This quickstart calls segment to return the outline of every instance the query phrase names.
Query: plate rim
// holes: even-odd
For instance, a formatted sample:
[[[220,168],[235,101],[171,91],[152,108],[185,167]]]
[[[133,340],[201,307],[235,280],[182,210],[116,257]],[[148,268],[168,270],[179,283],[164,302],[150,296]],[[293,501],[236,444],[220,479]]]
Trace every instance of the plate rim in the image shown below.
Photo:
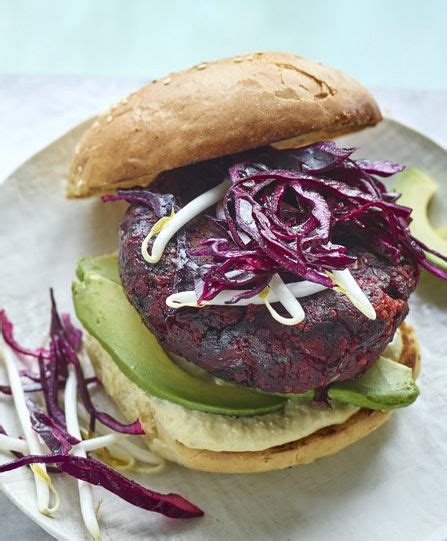
[[[45,520],[45,516],[36,511],[21,504],[20,500],[14,495],[14,491],[10,489],[8,485],[3,482],[0,474],[0,491],[7,497],[10,502],[47,533],[56,539],[63,541],[71,541],[72,538],[66,535],[57,528],[57,516],[55,519]],[[6,181],[11,181],[22,168],[49,150],[64,139],[74,135],[74,133],[86,128],[93,122],[97,115],[93,115],[77,124],[72,127],[34,153],[17,166],[5,177],[0,180],[0,190]],[[436,147],[447,156],[447,147],[445,147],[428,135],[405,123],[385,115],[382,121],[375,126],[380,126],[389,124],[402,128],[411,134],[411,136],[427,142]],[[6,452],[2,452],[6,458]],[[106,530],[103,526],[102,531]]]

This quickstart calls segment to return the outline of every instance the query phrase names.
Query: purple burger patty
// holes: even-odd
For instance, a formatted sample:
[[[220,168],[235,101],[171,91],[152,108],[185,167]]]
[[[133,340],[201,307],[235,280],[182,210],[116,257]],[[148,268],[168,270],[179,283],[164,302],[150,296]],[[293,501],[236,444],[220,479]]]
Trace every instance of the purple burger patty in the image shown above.
[[[216,236],[215,228],[207,216],[203,214],[189,223],[183,233],[169,243],[159,263],[152,265],[146,262],[141,255],[141,244],[157,219],[150,209],[142,205],[135,204],[130,206],[121,223],[119,260],[122,283],[129,299],[166,351],[179,355],[220,378],[271,392],[298,393],[325,387],[334,380],[349,380],[368,368],[392,339],[396,330],[408,313],[407,299],[416,286],[419,271],[415,262],[409,258],[396,265],[370,252],[357,241],[350,243],[349,253],[358,257],[357,263],[351,272],[375,308],[377,316],[376,320],[370,320],[356,309],[346,296],[330,289],[299,300],[307,317],[297,326],[285,326],[272,318],[265,306],[208,306],[200,309],[192,308],[170,309],[166,304],[166,298],[174,292],[194,289],[193,271],[183,264],[187,252],[198,247],[201,241]],[[196,166],[188,169],[174,171],[164,175],[149,189],[173,194],[180,207],[217,182],[213,179],[208,182],[202,179],[213,177]],[[215,210],[209,209],[208,214],[213,214]]]

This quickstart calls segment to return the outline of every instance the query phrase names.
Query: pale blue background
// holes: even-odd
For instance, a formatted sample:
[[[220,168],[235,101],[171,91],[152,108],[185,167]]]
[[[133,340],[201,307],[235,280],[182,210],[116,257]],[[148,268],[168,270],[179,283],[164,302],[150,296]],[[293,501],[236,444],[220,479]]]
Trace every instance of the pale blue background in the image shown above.
[[[418,89],[447,89],[447,0],[411,0],[207,0],[162,1],[140,0],[0,0],[0,73],[23,74],[87,74],[158,77],[169,71],[214,58],[249,51],[276,49],[289,50],[340,67],[369,86],[389,86]]]

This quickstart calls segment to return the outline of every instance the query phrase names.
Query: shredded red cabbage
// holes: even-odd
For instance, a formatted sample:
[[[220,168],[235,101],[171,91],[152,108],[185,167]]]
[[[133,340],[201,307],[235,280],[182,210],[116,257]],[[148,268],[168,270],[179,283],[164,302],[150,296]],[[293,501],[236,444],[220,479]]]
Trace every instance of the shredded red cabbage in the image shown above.
[[[30,380],[35,383],[40,383],[40,374],[32,371],[31,370],[21,369],[19,372],[21,377],[24,377]]]
[[[26,355],[38,358],[37,357],[41,355],[45,358],[50,358],[50,352],[44,348],[31,349],[21,346],[15,339],[13,333],[13,325],[9,320],[4,310],[0,308],[0,323],[3,337],[5,341],[15,352]]]
[[[23,384],[22,387],[25,393],[34,393],[42,391],[42,387],[40,383],[30,383],[26,384]],[[12,394],[11,389],[9,385],[0,385],[0,394],[10,395]],[[91,377],[89,378],[85,378],[86,385],[94,384],[99,385],[100,383],[99,379],[95,377]],[[59,380],[58,387],[59,389],[63,389],[65,386],[63,382]]]
[[[49,455],[30,455],[22,457],[0,466],[0,473],[9,471],[32,464],[56,464],[60,470],[75,478],[103,488],[118,496],[129,503],[146,510],[157,512],[172,518],[193,518],[203,516],[202,510],[181,496],[173,493],[163,494],[152,491],[125,477],[115,470],[93,458],[85,458],[72,455],[53,454]]]
[[[78,439],[70,435],[66,430],[66,429],[60,426],[37,406],[34,402],[28,399],[27,404],[33,429],[37,432],[49,449],[56,454],[68,454],[71,449],[72,445],[80,443]]]
[[[25,393],[30,393],[37,392],[42,390],[41,385],[38,383],[31,383],[29,384],[25,384],[22,386]],[[11,389],[9,385],[0,385],[0,392],[1,394],[10,395],[12,394]]]
[[[418,264],[442,279],[447,280],[447,272],[427,260],[424,251],[447,260],[447,256],[436,252],[413,237],[410,232],[411,209],[397,203],[400,194],[387,192],[386,186],[376,177],[388,177],[403,170],[404,166],[386,161],[353,160],[351,156],[357,148],[339,148],[333,141],[323,141],[302,148],[287,150],[263,149],[256,154],[252,153],[248,160],[231,166],[223,165],[221,171],[222,178],[229,175],[231,183],[217,217],[210,217],[216,228],[216,237],[206,240],[199,249],[191,252],[191,256],[208,256],[209,262],[195,269],[196,279],[196,292],[199,302],[211,300],[223,289],[244,289],[246,293],[238,293],[228,303],[251,297],[264,289],[274,273],[281,273],[291,278],[309,280],[330,287],[334,287],[327,271],[348,269],[357,261],[348,251],[349,240],[356,237],[369,249],[397,264],[406,256],[414,259]],[[118,190],[117,195],[103,196],[103,201],[125,200],[130,203],[142,204],[153,209],[158,218],[167,215],[176,203],[172,195],[153,193],[144,188],[134,188],[129,190]]]
[[[39,375],[29,370],[20,370],[21,376],[30,379],[33,392],[41,390],[45,399],[46,412],[42,411],[32,400],[27,400],[32,426],[53,454],[22,456],[16,452],[17,459],[0,467],[0,473],[36,463],[49,464],[48,470],[57,473],[65,473],[73,477],[104,488],[128,502],[140,508],[160,513],[168,517],[177,518],[190,518],[202,516],[203,511],[178,494],[160,494],[150,490],[127,478],[101,462],[90,457],[86,458],[70,455],[71,446],[80,443],[78,439],[69,434],[66,428],[65,415],[58,403],[58,390],[65,386],[69,362],[75,367],[78,381],[78,390],[93,422],[97,419],[104,424],[117,431],[132,434],[144,434],[139,420],[129,425],[124,425],[106,413],[96,410],[90,398],[87,388],[88,383],[97,382],[96,378],[85,379],[76,352],[82,345],[82,332],[75,328],[67,315],[59,316],[52,291],[51,292],[51,314],[50,345],[49,349],[40,348],[35,350],[22,347],[13,337],[13,327],[4,310],[0,311],[1,330],[6,342],[14,351],[37,358],[39,367]],[[0,391],[9,394],[11,391],[9,386],[1,386]],[[0,433],[6,434],[1,424]]]
[[[39,356],[38,361],[40,374],[40,378],[45,405],[48,414],[52,419],[56,420],[59,426],[64,427],[66,426],[65,415],[58,402],[58,394],[59,388],[58,383],[59,379],[58,375],[56,362],[53,360],[47,363],[46,364],[43,357]],[[51,348],[52,353],[54,356],[54,350],[52,345]],[[62,381],[66,380],[67,375],[63,378],[61,377]]]
[[[72,347],[75,351],[79,351],[82,345],[82,331],[76,328],[71,321],[69,314],[65,313],[61,314],[62,326],[66,337]]]
[[[81,365],[74,346],[78,337],[73,334],[73,325],[68,335],[64,326],[58,314],[53,294],[51,294],[52,309],[51,332],[51,340],[54,345],[54,357],[55,361],[53,364],[56,372],[58,366],[62,368],[62,374],[66,377],[68,364],[72,364],[76,371],[79,394],[84,405],[91,417],[91,421],[90,426],[93,431],[96,419],[106,426],[118,432],[139,435],[144,434],[144,431],[138,418],[134,423],[128,424],[124,424],[115,419],[110,415],[104,412],[97,410],[92,401],[86,384]]]
[[[347,269],[355,263],[355,258],[348,254],[344,238],[359,237],[370,249],[398,263],[405,252],[411,256],[423,267],[447,281],[447,273],[426,260],[424,251],[435,252],[410,235],[411,209],[397,204],[398,194],[387,192],[383,183],[371,175],[386,177],[403,170],[403,166],[387,162],[354,161],[350,157],[356,149],[338,148],[332,141],[324,141],[300,149],[277,151],[273,150],[261,157],[261,161],[240,163],[230,167],[231,185],[223,201],[224,219],[213,221],[226,235],[206,240],[202,249],[194,251],[192,255],[211,256],[212,263],[202,267],[196,290],[199,302],[210,300],[224,289],[248,288],[248,292],[236,295],[229,303],[235,302],[243,297],[251,297],[266,286],[275,272],[290,273],[298,278],[334,287],[326,271]]]
[[[30,373],[30,371],[24,370],[20,370],[20,375],[27,378],[31,379],[32,383],[24,383],[22,387],[25,393],[34,393],[42,391],[42,387],[40,383],[40,375]],[[94,377],[85,378],[85,385],[99,385],[101,384],[98,378]],[[11,389],[9,385],[0,385],[0,394],[10,395],[12,394]],[[58,386],[59,389],[63,389],[65,387],[65,383],[63,381],[59,381]]]
[[[151,192],[144,188],[135,187],[130,189],[119,189],[115,195],[105,195],[101,197],[102,202],[119,201],[125,201],[131,204],[136,203],[151,207],[158,219],[169,214],[170,214],[172,208],[176,209],[176,204],[174,196],[171,194],[160,194]]]
[[[139,420],[129,424],[123,424],[105,412],[98,411],[91,400],[87,384],[98,380],[95,378],[85,379],[77,353],[82,343],[82,331],[74,327],[67,313],[59,316],[54,299],[53,293],[51,290],[51,308],[50,343],[48,350],[44,348],[30,349],[22,346],[14,339],[13,327],[4,310],[0,310],[0,320],[2,333],[6,343],[15,351],[22,354],[32,356],[38,359],[39,375],[23,371],[23,375],[39,383],[44,397],[46,409],[50,418],[61,428],[65,428],[65,414],[59,405],[58,396],[59,390],[65,387],[65,382],[68,375],[67,365],[72,363],[76,370],[79,395],[91,417],[90,425],[93,431],[96,420],[118,432],[137,435],[145,433]],[[32,391],[41,390],[36,386],[25,386],[27,390]],[[8,394],[9,388],[5,385],[0,391]]]
[[[32,382],[21,385],[25,393],[30,393],[40,391],[42,390],[40,383],[40,376],[32,371],[23,369],[19,371],[21,377],[29,378]],[[9,385],[0,385],[0,393],[7,395],[12,395],[11,389]]]

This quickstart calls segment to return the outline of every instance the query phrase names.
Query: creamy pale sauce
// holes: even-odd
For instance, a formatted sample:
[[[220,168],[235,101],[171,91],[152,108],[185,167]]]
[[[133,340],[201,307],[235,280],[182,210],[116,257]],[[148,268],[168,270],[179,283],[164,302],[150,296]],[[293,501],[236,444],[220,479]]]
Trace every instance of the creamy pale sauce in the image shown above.
[[[310,406],[308,400],[300,399],[292,399],[288,401],[284,411],[251,417],[235,417],[211,414],[198,411],[189,410],[179,405],[159,399],[153,399],[157,407],[157,420],[170,437],[191,448],[204,449],[215,451],[258,451],[303,438],[323,427],[343,423],[359,409],[354,406],[342,404],[333,404],[332,409],[317,409]]]

